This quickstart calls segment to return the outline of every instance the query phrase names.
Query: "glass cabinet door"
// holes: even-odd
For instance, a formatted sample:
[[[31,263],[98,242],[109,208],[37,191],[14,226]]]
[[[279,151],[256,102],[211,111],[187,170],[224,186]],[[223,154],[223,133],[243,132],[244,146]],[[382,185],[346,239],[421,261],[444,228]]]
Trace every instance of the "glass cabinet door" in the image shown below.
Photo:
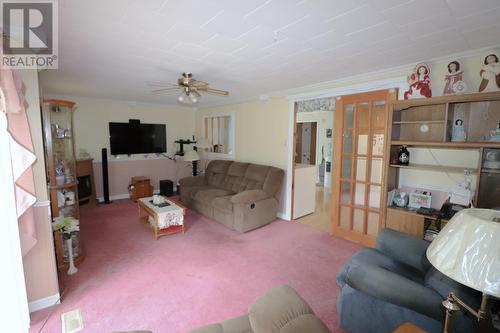
[[[332,228],[333,233],[348,239],[367,245],[374,245],[381,222],[381,208],[384,204],[383,199],[382,186],[384,170],[384,161],[386,154],[386,135],[388,108],[388,104],[391,99],[395,99],[397,93],[386,91],[360,94],[342,97],[337,100],[335,120],[337,137],[335,138],[334,171]]]

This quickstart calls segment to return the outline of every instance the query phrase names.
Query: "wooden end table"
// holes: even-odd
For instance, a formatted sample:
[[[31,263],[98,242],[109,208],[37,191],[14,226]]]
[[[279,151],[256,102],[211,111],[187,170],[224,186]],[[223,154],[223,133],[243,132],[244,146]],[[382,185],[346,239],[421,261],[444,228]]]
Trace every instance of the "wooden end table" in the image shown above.
[[[153,229],[154,235],[155,240],[162,236],[183,232],[185,232],[184,220],[181,225],[175,225],[164,228],[159,228],[159,215],[163,211],[162,208],[153,205],[148,201],[152,200],[152,197],[147,197],[145,198],[141,198],[137,200],[138,205],[139,221],[144,224],[148,224],[148,218],[151,217],[152,219],[151,228]],[[170,200],[166,200],[170,203],[169,210],[173,210],[177,209],[182,211],[182,215],[185,216],[186,212],[186,207],[177,202],[174,202]]]
[[[393,333],[426,333],[428,332],[420,328],[412,323],[408,322],[405,322],[396,329]]]

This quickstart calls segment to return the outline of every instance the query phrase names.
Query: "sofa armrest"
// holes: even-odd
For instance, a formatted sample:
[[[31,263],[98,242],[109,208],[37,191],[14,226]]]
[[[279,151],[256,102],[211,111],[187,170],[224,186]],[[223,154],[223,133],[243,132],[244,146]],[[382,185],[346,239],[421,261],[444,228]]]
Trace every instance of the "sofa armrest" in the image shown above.
[[[179,180],[179,183],[181,187],[188,187],[193,186],[206,185],[206,181],[204,176],[193,176],[189,177],[186,177]]]
[[[431,265],[427,259],[426,252],[429,243],[425,241],[404,233],[387,228],[380,231],[378,235],[376,247],[379,251],[392,258],[415,268],[425,274],[430,269]]]
[[[248,190],[241,192],[234,195],[230,199],[233,204],[250,204],[255,202],[258,201],[266,199],[271,198],[271,195],[262,190]]]
[[[441,321],[444,315],[444,310],[441,304],[443,298],[436,292],[432,289],[382,268],[364,263],[352,263],[349,268],[346,275],[346,283],[353,288],[370,296],[399,306],[407,308],[427,316]]]

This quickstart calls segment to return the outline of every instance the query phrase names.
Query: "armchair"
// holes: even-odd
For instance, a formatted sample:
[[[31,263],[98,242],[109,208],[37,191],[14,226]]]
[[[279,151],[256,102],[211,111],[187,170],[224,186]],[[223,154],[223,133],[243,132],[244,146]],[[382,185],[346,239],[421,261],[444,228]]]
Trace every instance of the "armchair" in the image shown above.
[[[337,280],[340,290],[337,307],[341,327],[352,333],[371,332],[378,333],[391,332],[404,322],[411,322],[429,332],[442,332],[445,313],[441,303],[447,296],[449,292],[453,292],[463,299],[473,305],[479,305],[481,297],[479,293],[448,278],[432,267],[426,257],[426,249],[430,243],[390,229],[384,229],[379,232],[376,248],[365,248],[356,253],[337,275]],[[456,314],[456,333],[473,332],[476,323],[473,317],[464,311]]]

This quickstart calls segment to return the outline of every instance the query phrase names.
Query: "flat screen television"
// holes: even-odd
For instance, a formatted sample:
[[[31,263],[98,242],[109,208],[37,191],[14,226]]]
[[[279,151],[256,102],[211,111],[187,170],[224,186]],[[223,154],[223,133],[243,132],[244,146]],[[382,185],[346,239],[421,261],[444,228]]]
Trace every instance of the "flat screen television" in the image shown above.
[[[141,123],[137,120],[132,120],[127,123],[109,122],[110,146],[110,151],[111,155],[128,154],[126,155],[135,154],[164,153],[166,152],[166,124],[149,124]]]

